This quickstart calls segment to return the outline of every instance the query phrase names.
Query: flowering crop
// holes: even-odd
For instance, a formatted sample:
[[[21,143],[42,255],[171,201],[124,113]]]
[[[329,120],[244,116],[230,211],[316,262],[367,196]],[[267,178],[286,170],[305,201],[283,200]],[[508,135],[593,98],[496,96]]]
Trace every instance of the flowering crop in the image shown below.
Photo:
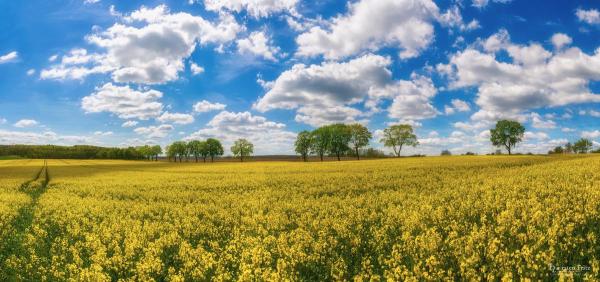
[[[265,280],[281,281],[352,280],[362,281],[443,280],[509,280],[600,279],[600,157],[480,156],[391,159],[355,162],[307,163],[279,162],[246,163],[184,164],[120,161],[47,161],[51,180],[34,202],[31,224],[22,230],[17,254],[3,254],[1,280],[83,280],[87,281],[142,280],[196,281]],[[18,214],[18,207],[31,202],[31,193],[19,191],[20,182],[30,178],[40,167],[37,161],[12,161],[21,167],[8,178],[0,180],[0,203],[9,207],[0,211],[3,226]],[[586,270],[578,273],[551,266],[571,266]],[[15,170],[7,164],[0,162],[0,172]]]

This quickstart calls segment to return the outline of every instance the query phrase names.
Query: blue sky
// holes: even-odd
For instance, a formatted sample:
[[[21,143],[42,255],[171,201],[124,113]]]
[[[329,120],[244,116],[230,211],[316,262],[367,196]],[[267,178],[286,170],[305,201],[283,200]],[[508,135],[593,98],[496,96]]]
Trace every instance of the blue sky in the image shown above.
[[[413,123],[422,145],[405,153],[438,154],[443,148],[458,153],[469,151],[485,153],[495,150],[488,141],[489,128],[499,119],[507,118],[522,121],[527,127],[526,141],[516,149],[522,152],[544,152],[553,147],[583,137],[600,142],[600,4],[593,1],[458,0],[454,1],[411,0],[311,1],[222,0],[134,1],[91,0],[33,1],[1,1],[0,13],[0,144],[91,144],[107,146],[165,144],[181,139],[221,138],[227,146],[239,137],[254,141],[257,154],[293,153],[292,144],[298,131],[336,122],[361,122],[374,132],[373,147],[382,147],[377,141],[384,127],[398,123]]]

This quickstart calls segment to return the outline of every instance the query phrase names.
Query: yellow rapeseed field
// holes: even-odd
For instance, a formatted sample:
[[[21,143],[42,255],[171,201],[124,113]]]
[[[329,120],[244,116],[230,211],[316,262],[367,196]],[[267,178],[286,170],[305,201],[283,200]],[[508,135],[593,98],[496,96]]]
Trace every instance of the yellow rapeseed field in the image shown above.
[[[84,160],[48,160],[47,170],[43,160],[22,160],[0,161],[0,224],[1,228],[0,280],[54,281],[58,280],[87,281],[232,281],[311,281],[334,280],[376,281],[505,280],[600,280],[600,156],[577,157],[515,156],[475,156],[471,157],[435,157],[316,163],[287,162],[221,163],[209,164]]]

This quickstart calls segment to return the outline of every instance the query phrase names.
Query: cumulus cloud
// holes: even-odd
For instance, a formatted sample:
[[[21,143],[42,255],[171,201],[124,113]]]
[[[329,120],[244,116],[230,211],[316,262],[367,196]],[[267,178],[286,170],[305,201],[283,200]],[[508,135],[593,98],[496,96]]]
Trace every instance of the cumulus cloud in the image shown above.
[[[483,8],[487,6],[489,4],[490,0],[472,0],[472,6],[479,8]],[[513,0],[491,0],[491,2],[498,3],[508,3],[512,1]]]
[[[125,128],[134,127],[138,125],[138,121],[130,120],[125,122],[121,125]]]
[[[19,128],[32,127],[38,125],[39,123],[38,121],[31,119],[22,119],[18,121],[14,124],[14,126]]]
[[[198,75],[204,73],[205,69],[201,66],[197,65],[197,64],[192,62],[190,65],[190,69],[193,75]]]
[[[572,43],[572,39],[567,35],[562,33],[557,33],[552,36],[551,41],[556,49],[561,49],[562,47],[570,45]]]
[[[98,73],[111,73],[114,82],[129,82],[149,84],[164,83],[178,79],[178,75],[184,68],[184,59],[189,57],[199,43],[203,46],[209,44],[221,45],[233,41],[244,28],[237,23],[233,16],[221,13],[218,22],[214,23],[197,16],[186,13],[171,13],[164,4],[151,9],[143,7],[124,17],[122,23],[117,23],[106,30],[97,32],[86,37],[86,41],[106,51],[102,53],[87,54],[80,50],[79,58],[74,53],[66,58],[76,59],[71,62],[63,62],[41,72],[42,79],[81,79],[91,74]]]
[[[267,17],[273,14],[278,13],[286,12],[290,14],[296,14],[295,8],[299,0],[220,0],[204,0],[205,9],[209,11],[224,11],[222,10],[238,12],[245,11],[251,16],[255,18]],[[190,3],[199,2],[199,0],[189,0]]]
[[[4,118],[0,118],[0,124],[5,124],[9,121],[8,120]]]
[[[397,119],[421,119],[433,117],[438,113],[429,101],[438,92],[430,79],[413,73],[410,80],[393,80],[391,72],[388,68],[391,63],[390,58],[374,55],[367,55],[345,62],[325,62],[319,65],[312,65],[296,64],[291,69],[284,72],[275,80],[271,82],[264,82],[268,89],[267,93],[252,106],[262,112],[274,109],[297,109],[296,121],[314,125],[336,122],[361,122],[371,112],[379,111],[379,105],[381,100],[392,100],[392,104],[387,110],[390,117]],[[355,105],[361,104],[370,110],[366,113],[362,113]]]
[[[600,137],[600,132],[599,130],[596,130],[592,131],[582,131],[580,136],[584,138],[595,139]]]
[[[35,74],[36,72],[36,70],[34,69],[30,69],[25,73],[29,76],[31,76]]]
[[[462,100],[458,99],[452,99],[450,105],[446,105],[445,108],[445,113],[448,115],[454,114],[456,112],[467,112],[471,110],[471,109],[468,103]]]
[[[196,103],[193,107],[195,112],[202,113],[208,112],[212,111],[223,110],[227,107],[226,106],[225,104],[217,103],[212,103],[208,101],[204,100],[201,101]]]
[[[550,120],[543,120],[541,116],[537,113],[531,113],[532,125],[534,128],[541,129],[552,129],[556,128],[556,124],[554,121]]]
[[[87,113],[93,113],[108,112],[114,114],[123,119],[137,119],[146,120],[157,117],[161,114],[164,105],[158,100],[164,95],[160,92],[155,90],[134,90],[127,86],[118,86],[111,83],[105,83],[102,87],[96,88],[95,92],[89,96],[83,98],[81,104],[82,109]]]
[[[258,32],[253,32],[246,38],[241,39],[237,40],[238,52],[241,54],[250,54],[254,56],[258,56],[271,61],[277,61],[277,57],[281,51],[279,47],[273,46],[272,41],[264,32],[260,31]]]
[[[85,144],[89,144],[94,141],[89,137],[84,136],[68,135],[60,135],[56,133],[51,131],[47,131],[40,133],[32,132],[10,131],[4,130],[0,130],[0,144],[23,144],[32,145],[51,144],[62,145]]]
[[[600,12],[596,9],[585,10],[583,9],[577,9],[576,11],[576,15],[579,21],[592,25],[600,24]]]
[[[198,139],[202,140],[208,138],[217,138],[223,141],[226,152],[234,141],[240,138],[246,138],[255,145],[255,154],[277,154],[293,152],[293,143],[296,138],[296,133],[285,130],[286,124],[270,121],[264,117],[253,115],[248,112],[234,112],[222,111],[215,116],[207,125],[208,126],[195,132],[186,138],[186,140]]]
[[[141,135],[145,135],[148,138],[153,138],[158,139],[166,137],[174,128],[172,125],[167,124],[163,124],[163,125],[156,126],[140,127],[134,129],[134,132]]]
[[[184,125],[186,124],[190,124],[194,122],[194,118],[193,116],[189,114],[177,113],[170,113],[167,111],[156,119],[162,123],[172,123]]]
[[[98,131],[94,132],[94,135],[97,136],[112,136],[113,134],[113,132],[111,131]]]
[[[501,116],[510,116],[517,117],[523,112],[531,109],[561,106],[580,103],[595,103],[600,102],[600,96],[591,92],[589,88],[589,81],[600,80],[600,50],[590,56],[577,48],[569,48],[552,53],[544,49],[537,43],[531,43],[527,45],[519,45],[511,43],[507,32],[503,30],[480,43],[481,49],[476,46],[472,46],[451,56],[449,65],[438,65],[438,70],[450,78],[450,84],[451,88],[475,87],[479,90],[476,103],[480,108],[479,117],[497,118]],[[496,53],[505,50],[512,61],[497,60]]]
[[[18,52],[14,51],[11,52],[0,56],[0,64],[2,64],[16,61],[18,58]]]
[[[321,55],[329,59],[337,59],[353,55],[366,50],[374,51],[387,46],[399,47],[401,50],[399,54],[400,58],[408,58],[415,57],[433,41],[434,35],[433,21],[439,16],[439,10],[436,4],[430,0],[363,0],[349,4],[348,13],[334,18],[328,21],[325,26],[316,26],[297,37],[298,48],[297,55],[304,56],[314,56]]]

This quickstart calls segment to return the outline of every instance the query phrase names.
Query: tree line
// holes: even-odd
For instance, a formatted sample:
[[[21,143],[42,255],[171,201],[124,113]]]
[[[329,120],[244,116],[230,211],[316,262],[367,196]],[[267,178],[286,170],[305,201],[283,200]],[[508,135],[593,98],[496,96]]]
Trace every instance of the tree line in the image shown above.
[[[149,159],[158,160],[158,155],[162,154],[162,149],[159,145],[121,148],[111,147],[104,147],[84,145],[67,146],[49,145],[0,145],[0,156],[18,156],[26,158],[66,159],[112,159],[135,160]]]
[[[197,163],[201,158],[205,163],[209,157],[211,162],[213,162],[215,158],[222,156],[224,154],[224,150],[223,146],[219,140],[214,138],[209,138],[203,141],[201,140],[192,140],[188,142],[182,141],[177,141],[167,146],[166,153],[169,161],[181,162],[185,159],[188,162],[192,157]],[[254,145],[246,139],[237,139],[230,149],[234,157],[239,157],[242,162],[254,153]]]
[[[299,133],[295,142],[295,151],[301,156],[304,161],[308,161],[309,155],[317,155],[322,162],[326,155],[335,156],[339,162],[342,156],[353,155],[360,161],[361,150],[368,145],[373,136],[371,132],[362,124],[344,124],[338,123],[329,125],[322,126],[312,131],[303,131]],[[383,137],[380,141],[387,147],[391,147],[395,155],[399,157],[403,146],[418,146],[418,141],[411,125],[403,124],[390,126],[383,131]],[[375,150],[371,148],[365,152],[372,152]]]

